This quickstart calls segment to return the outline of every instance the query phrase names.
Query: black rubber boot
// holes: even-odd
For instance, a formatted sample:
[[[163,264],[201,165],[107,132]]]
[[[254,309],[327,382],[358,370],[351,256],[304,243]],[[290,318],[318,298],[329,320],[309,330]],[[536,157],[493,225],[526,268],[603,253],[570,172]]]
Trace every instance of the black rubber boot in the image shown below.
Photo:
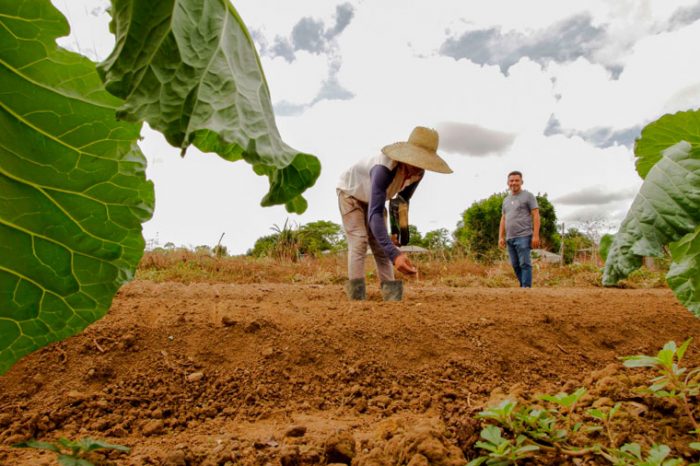
[[[394,280],[390,281],[385,281],[381,282],[381,290],[382,296],[384,301],[401,301],[403,294],[403,282],[400,280]]]
[[[362,277],[358,279],[353,279],[346,282],[345,288],[348,299],[353,300],[366,300],[366,288],[365,281]]]

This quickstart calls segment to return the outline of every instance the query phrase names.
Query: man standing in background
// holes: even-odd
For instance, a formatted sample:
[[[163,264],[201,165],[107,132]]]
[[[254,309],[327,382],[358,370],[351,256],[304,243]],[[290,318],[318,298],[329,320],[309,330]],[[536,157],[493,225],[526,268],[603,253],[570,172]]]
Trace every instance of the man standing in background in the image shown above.
[[[519,282],[521,288],[531,288],[532,282],[531,249],[539,247],[540,243],[539,235],[540,225],[540,218],[537,200],[533,194],[522,189],[523,180],[521,171],[513,171],[508,174],[507,183],[511,193],[504,200],[502,206],[502,215],[499,230],[499,247],[504,248],[507,244],[510,261]]]

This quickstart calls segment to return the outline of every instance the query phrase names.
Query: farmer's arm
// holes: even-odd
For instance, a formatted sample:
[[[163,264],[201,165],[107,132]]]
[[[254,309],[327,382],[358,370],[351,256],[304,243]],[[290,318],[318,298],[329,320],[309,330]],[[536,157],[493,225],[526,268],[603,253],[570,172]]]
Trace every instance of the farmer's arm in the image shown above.
[[[533,226],[532,248],[539,248],[540,244],[540,239],[539,235],[540,229],[540,217],[539,210],[540,209],[536,208],[531,211]]]
[[[368,223],[370,231],[387,255],[393,264],[403,273],[415,273],[415,270],[405,254],[404,254],[392,243],[387,230],[384,215],[384,210],[386,199],[386,191],[393,178],[394,174],[386,167],[382,165],[377,165],[370,170],[371,190],[368,211]]]

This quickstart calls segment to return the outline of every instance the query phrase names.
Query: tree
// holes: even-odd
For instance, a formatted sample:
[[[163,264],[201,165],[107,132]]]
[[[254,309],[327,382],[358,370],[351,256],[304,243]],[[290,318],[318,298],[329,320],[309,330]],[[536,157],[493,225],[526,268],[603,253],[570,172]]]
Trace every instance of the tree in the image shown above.
[[[502,213],[502,204],[507,192],[494,193],[488,198],[475,202],[462,213],[462,219],[458,224],[454,234],[457,244],[465,249],[479,259],[490,261],[500,257],[501,253],[498,248],[498,240],[500,221]],[[559,250],[560,236],[556,228],[556,215],[553,205],[549,201],[546,194],[542,195],[538,194],[536,197],[539,207],[541,223],[540,231],[541,247],[548,250]]]
[[[416,246],[426,248],[426,243],[422,235],[416,226],[409,224],[408,228],[409,232],[409,240],[408,245]]]
[[[584,249],[593,248],[595,245],[593,240],[586,234],[575,228],[571,228],[566,231],[562,240],[564,244],[564,264],[571,264],[576,257],[578,252]]]
[[[337,251],[346,247],[346,243],[340,226],[330,221],[318,221],[295,227],[286,220],[282,228],[276,225],[272,227],[274,233],[257,239],[252,249],[248,250],[247,254],[254,257],[271,257],[294,260],[303,255],[315,256],[327,251]]]
[[[424,239],[427,248],[433,251],[444,251],[449,249],[452,245],[452,241],[451,236],[449,232],[446,228],[439,228],[441,229],[432,230],[426,233]]]
[[[335,251],[346,248],[346,241],[344,237],[342,227],[334,222],[320,220],[303,225],[299,229],[302,244],[301,253],[315,255],[327,251]]]

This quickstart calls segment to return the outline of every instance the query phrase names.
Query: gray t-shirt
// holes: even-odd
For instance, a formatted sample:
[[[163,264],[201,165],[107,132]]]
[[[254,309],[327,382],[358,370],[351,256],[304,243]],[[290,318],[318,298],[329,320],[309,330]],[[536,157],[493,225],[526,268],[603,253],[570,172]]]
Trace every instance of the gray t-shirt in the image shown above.
[[[517,195],[509,194],[504,200],[502,206],[502,212],[505,216],[505,221],[506,239],[533,235],[533,229],[531,211],[538,208],[538,204],[534,195],[525,190],[521,190]]]

